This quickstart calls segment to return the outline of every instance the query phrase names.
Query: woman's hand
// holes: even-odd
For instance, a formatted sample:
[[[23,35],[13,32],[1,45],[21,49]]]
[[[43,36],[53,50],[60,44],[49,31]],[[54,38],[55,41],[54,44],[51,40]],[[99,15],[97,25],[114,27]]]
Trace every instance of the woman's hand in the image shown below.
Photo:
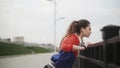
[[[84,45],[87,47],[93,44],[94,43],[88,42],[87,41]]]

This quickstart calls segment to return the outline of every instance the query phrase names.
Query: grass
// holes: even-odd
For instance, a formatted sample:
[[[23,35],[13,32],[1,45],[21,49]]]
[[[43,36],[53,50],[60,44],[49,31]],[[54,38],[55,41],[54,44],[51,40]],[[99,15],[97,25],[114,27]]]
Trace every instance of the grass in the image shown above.
[[[14,55],[25,54],[38,53],[39,53],[51,52],[51,50],[40,47],[33,46],[31,47],[24,47],[23,45],[19,45],[11,43],[0,42],[0,56]]]

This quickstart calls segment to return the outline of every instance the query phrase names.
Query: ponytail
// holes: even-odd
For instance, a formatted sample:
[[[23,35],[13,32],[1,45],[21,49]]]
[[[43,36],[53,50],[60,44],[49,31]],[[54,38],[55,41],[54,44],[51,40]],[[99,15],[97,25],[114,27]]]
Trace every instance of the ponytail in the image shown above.
[[[67,31],[66,37],[67,35],[68,37],[68,35],[76,33],[78,30],[78,24],[80,24],[76,21],[73,21],[69,27]]]
[[[82,20],[74,21],[72,22],[69,27],[66,34],[63,38],[62,40],[67,36],[71,34],[74,34],[75,33],[79,35],[81,33],[80,29],[82,28],[86,28],[90,23],[89,21],[85,19],[80,19]],[[61,42],[62,42],[62,41],[61,40]]]

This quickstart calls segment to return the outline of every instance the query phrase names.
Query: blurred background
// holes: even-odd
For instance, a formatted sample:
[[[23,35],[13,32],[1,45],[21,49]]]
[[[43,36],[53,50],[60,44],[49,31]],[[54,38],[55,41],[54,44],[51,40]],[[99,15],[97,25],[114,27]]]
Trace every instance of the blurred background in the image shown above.
[[[52,45],[52,48],[54,48],[54,46],[59,47],[59,45],[60,41],[65,34],[67,29],[69,25],[72,21],[82,19],[86,19],[90,21],[91,23],[92,29],[92,33],[89,39],[85,38],[84,40],[88,42],[96,43],[97,42],[102,41],[101,32],[100,30],[103,26],[111,24],[118,25],[120,25],[120,0],[78,0],[0,0],[0,39],[2,40],[6,40],[6,39],[11,42],[20,42],[20,43],[24,42],[25,46],[30,46],[32,44],[41,44],[36,46]],[[29,43],[30,45],[28,45]]]

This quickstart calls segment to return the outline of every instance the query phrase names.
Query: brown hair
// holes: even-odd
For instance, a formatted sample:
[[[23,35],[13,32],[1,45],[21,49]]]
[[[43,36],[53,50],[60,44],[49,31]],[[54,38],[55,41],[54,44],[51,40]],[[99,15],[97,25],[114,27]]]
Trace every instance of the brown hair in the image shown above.
[[[70,34],[74,34],[75,33],[79,35],[81,33],[80,30],[81,28],[85,28],[91,23],[89,21],[85,19],[80,19],[82,20],[74,21],[72,22],[69,27],[67,31],[67,32],[63,38],[60,43],[61,45],[61,43],[65,37],[69,36]]]
[[[89,21],[85,19],[80,19],[82,20],[74,21],[72,22],[69,27],[65,36],[65,37],[71,34],[77,33],[78,34],[82,33],[80,31],[81,28],[85,28],[91,23]]]

